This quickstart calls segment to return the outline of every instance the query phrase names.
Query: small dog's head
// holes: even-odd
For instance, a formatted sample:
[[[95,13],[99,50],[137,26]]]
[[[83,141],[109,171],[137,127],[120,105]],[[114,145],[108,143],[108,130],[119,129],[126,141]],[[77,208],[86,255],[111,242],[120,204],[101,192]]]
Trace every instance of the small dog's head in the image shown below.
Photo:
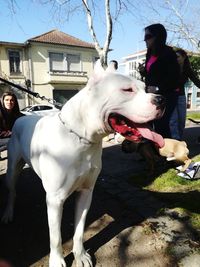
[[[188,156],[189,154],[189,150],[188,150],[186,142],[182,141],[177,141],[179,140],[165,138],[164,141],[164,145],[163,147],[159,149],[159,154],[164,157],[167,157],[165,158],[169,161],[175,160],[173,161],[179,162],[182,164],[184,164],[181,171],[184,171],[188,167],[191,162],[191,158],[190,160]]]

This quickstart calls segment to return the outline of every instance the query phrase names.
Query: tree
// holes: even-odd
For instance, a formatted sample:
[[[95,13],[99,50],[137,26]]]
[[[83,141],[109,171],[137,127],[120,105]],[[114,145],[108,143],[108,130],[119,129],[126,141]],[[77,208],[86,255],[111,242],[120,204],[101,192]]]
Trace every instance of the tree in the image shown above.
[[[200,52],[200,23],[197,23],[199,20],[200,9],[199,0],[117,0],[113,1],[107,0],[36,0],[42,5],[47,5],[51,10],[52,17],[58,21],[69,20],[75,13],[82,12],[85,14],[89,31],[102,63],[102,65],[107,65],[107,58],[113,36],[113,32],[115,32],[115,26],[120,24],[120,18],[128,14],[128,15],[132,16],[133,21],[141,26],[139,27],[144,27],[149,24],[159,22],[164,24],[169,33],[168,39],[168,43],[181,48]],[[105,35],[102,42],[100,37],[96,26],[96,21],[101,21],[101,25],[105,30]],[[13,14],[15,11],[15,7],[20,5],[19,1],[15,0],[9,0],[8,5]],[[127,27],[127,25],[122,25],[123,27]]]
[[[103,1],[98,1],[78,0],[79,1],[71,0],[51,0],[43,1],[45,0],[40,0],[41,5],[42,4],[47,4],[51,3],[54,13],[57,17],[57,18],[61,18],[64,14],[64,12],[68,19],[70,15],[72,15],[76,10],[76,12],[81,10],[85,12],[86,17],[89,31],[94,43],[96,49],[99,55],[101,62],[102,65],[105,66],[107,65],[107,60],[110,44],[112,39],[113,27],[113,20],[116,20],[117,16],[117,11],[115,15],[111,15],[111,5],[110,0],[105,0],[104,3],[104,9],[105,22],[106,26],[105,29],[106,33],[105,34],[105,38],[103,46],[102,47],[100,43],[95,30],[94,19],[98,8],[99,10],[99,4],[101,7],[101,14],[102,12],[102,5]],[[121,5],[123,1],[118,0],[116,1],[121,7]]]
[[[68,17],[75,11],[80,8],[84,9],[87,19],[89,30],[100,58],[103,65],[107,65],[107,56],[112,38],[113,32],[114,22],[119,22],[119,17],[127,13],[131,14],[133,18],[136,22],[144,25],[145,26],[152,23],[159,22],[164,24],[170,34],[169,35],[168,42],[174,46],[187,48],[189,50],[200,51],[200,24],[196,22],[199,21],[200,7],[197,0],[142,0],[117,0],[113,1],[107,0],[102,1],[100,0],[45,0],[40,0],[41,3],[51,3],[55,13],[64,14]],[[106,34],[103,47],[101,46],[94,25],[96,19],[97,11],[99,9],[101,14],[104,9],[104,19]]]
[[[138,4],[142,1],[136,0],[133,2],[137,3],[137,11],[135,17],[136,19],[146,25],[153,23],[159,22],[163,24],[166,28],[170,34],[169,35],[168,42],[178,47],[186,48],[189,50],[200,51],[200,24],[197,22],[199,21],[200,9],[199,1],[193,0],[143,0],[141,5]]]
[[[101,62],[102,66],[107,65],[107,56],[109,49],[110,44],[112,37],[112,17],[110,11],[110,0],[105,0],[105,7],[106,25],[106,36],[103,48],[101,48],[96,35],[94,28],[93,19],[89,5],[87,0],[82,0],[83,4],[84,5],[88,23],[88,27],[89,29],[95,45],[95,47],[100,57]]]
[[[129,0],[116,0],[114,1],[106,0],[48,0],[36,0],[39,4],[44,5],[49,9],[53,19],[59,21],[64,21],[69,20],[71,16],[75,13],[84,12],[87,22],[89,31],[103,66],[107,66],[107,59],[111,41],[112,41],[113,29],[114,24],[118,21],[119,16],[127,12],[129,4]],[[20,2],[16,0],[4,0],[6,2],[11,14],[11,15],[15,15],[18,7],[20,10]],[[101,44],[99,40],[102,39],[97,35],[98,31],[95,27],[95,22],[101,19],[101,24],[105,30],[104,39]],[[130,5],[133,7],[133,4]],[[35,1],[31,0],[29,1]]]
[[[159,22],[163,24],[166,28],[168,32],[168,43],[178,48],[188,49],[189,51],[187,51],[191,65],[195,73],[199,76],[200,74],[200,55],[199,57],[200,50],[200,24],[196,22],[199,22],[200,8],[199,1],[191,0],[156,0],[158,1],[150,0],[143,0],[142,5],[137,4],[137,10],[135,18],[136,20],[141,22],[146,25]],[[190,51],[194,52],[193,55]]]
[[[189,56],[189,61],[190,59],[191,66],[195,74],[199,77],[200,77],[200,57],[198,56],[191,55],[193,56]]]

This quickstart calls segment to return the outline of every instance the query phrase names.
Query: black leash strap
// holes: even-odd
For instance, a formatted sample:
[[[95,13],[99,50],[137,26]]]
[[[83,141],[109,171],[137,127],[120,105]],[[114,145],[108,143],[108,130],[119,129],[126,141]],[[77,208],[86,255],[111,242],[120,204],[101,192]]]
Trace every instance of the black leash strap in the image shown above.
[[[20,85],[14,83],[0,77],[0,81],[4,82],[14,87],[18,88],[18,89],[34,96],[35,97],[39,97],[39,94],[35,92],[33,92],[25,88]]]
[[[1,81],[10,85],[11,86],[12,86],[20,90],[33,96],[37,98],[39,98],[43,100],[46,100],[53,105],[58,107],[60,109],[63,105],[60,103],[59,103],[52,99],[48,98],[47,98],[44,96],[40,96],[39,93],[35,92],[32,91],[27,89],[27,88],[20,86],[22,85],[16,84],[8,80],[1,77],[0,76],[0,81]]]

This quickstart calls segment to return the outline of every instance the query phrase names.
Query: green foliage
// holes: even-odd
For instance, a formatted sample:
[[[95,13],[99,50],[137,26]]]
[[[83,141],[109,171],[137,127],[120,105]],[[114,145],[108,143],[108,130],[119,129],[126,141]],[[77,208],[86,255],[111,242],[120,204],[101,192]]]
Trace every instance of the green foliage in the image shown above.
[[[191,66],[193,70],[198,77],[200,77],[200,57],[196,56],[189,56],[189,61],[190,59]]]

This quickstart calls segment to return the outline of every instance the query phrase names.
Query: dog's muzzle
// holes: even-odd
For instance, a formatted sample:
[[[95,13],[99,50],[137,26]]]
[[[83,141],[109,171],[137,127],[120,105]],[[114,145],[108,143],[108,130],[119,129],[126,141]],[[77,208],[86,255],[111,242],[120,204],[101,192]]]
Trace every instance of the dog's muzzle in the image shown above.
[[[157,107],[163,109],[164,109],[165,105],[165,98],[161,95],[154,95],[152,98],[151,103],[152,101],[152,105],[153,104]]]

